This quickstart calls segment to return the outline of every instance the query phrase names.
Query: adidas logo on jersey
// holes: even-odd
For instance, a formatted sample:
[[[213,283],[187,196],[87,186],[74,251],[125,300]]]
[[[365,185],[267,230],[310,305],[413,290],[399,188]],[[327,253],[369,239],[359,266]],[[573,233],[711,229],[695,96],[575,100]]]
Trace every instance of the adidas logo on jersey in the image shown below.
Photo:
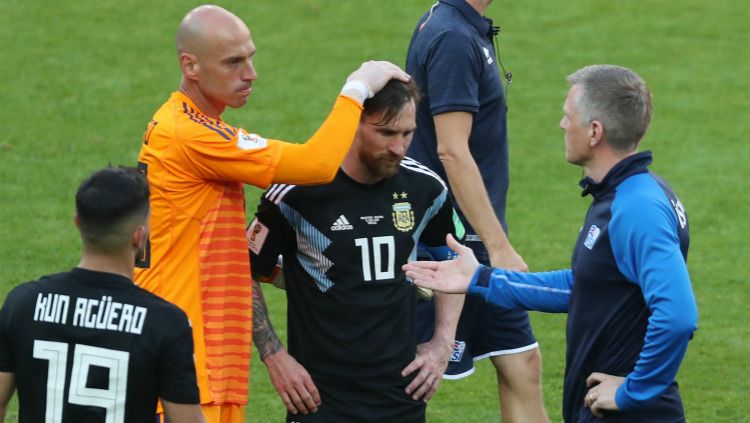
[[[343,214],[342,213],[332,225],[330,228],[332,231],[353,230],[353,227]]]

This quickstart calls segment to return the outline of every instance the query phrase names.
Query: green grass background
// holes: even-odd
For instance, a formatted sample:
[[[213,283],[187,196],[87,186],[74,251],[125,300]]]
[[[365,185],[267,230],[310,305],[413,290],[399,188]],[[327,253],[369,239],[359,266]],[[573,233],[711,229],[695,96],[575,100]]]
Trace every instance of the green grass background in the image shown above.
[[[678,376],[689,422],[750,422],[750,352],[748,263],[750,150],[746,140],[750,127],[748,100],[750,70],[748,26],[750,7],[746,1],[591,0],[512,2],[496,0],[487,13],[501,25],[501,59],[516,76],[509,92],[512,184],[509,201],[510,238],[534,271],[565,267],[589,200],[580,198],[577,184],[581,170],[564,162],[562,136],[558,124],[567,87],[564,76],[589,63],[615,63],[633,68],[648,81],[654,96],[654,121],[642,147],[655,151],[654,169],[670,181],[688,210],[692,232],[689,266],[700,312],[699,327]],[[76,265],[80,243],[72,223],[74,191],[84,176],[108,163],[134,165],[146,122],[180,80],[172,41],[178,21],[197,2],[126,0],[0,0],[0,299],[17,283]],[[402,65],[413,24],[432,3],[426,0],[234,0],[221,2],[249,23],[258,51],[255,61],[259,75],[247,108],[225,112],[225,120],[269,137],[304,141],[324,118],[346,76],[364,59],[387,59]],[[485,361],[471,378],[445,382],[427,409],[429,422],[500,422],[494,372]],[[532,314],[533,324],[543,350],[545,403],[552,420],[559,423],[564,361],[564,315]],[[284,410],[257,355],[253,357],[248,422],[283,422]],[[281,292],[266,291],[279,335],[284,335],[285,305]],[[259,191],[248,188],[248,210],[252,210]]]

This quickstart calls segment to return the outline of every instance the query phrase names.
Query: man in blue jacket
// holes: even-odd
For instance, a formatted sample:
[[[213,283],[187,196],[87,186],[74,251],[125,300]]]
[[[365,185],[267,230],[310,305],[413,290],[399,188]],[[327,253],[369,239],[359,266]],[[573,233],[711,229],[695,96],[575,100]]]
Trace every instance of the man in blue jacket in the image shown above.
[[[592,194],[593,199],[574,249],[570,269],[539,273],[523,273],[479,265],[470,250],[449,239],[449,245],[461,255],[460,260],[451,262],[414,262],[403,267],[417,285],[447,292],[466,292],[484,297],[486,301],[502,307],[517,307],[548,312],[567,312],[567,354],[562,413],[566,422],[604,421],[609,422],[685,422],[684,412],[675,377],[697,323],[697,308],[686,265],[689,237],[688,221],[685,209],[666,182],[647,168],[652,160],[651,152],[636,152],[651,119],[651,95],[644,81],[630,69],[608,65],[584,67],[567,78],[571,84],[560,125],[564,131],[566,160],[583,168],[586,177],[580,182],[584,195]]]

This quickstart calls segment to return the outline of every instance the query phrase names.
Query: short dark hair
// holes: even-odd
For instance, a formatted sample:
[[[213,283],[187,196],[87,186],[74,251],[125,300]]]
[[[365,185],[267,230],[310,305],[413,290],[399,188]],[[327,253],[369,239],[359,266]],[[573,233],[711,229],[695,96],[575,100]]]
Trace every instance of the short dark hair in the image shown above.
[[[141,224],[148,214],[149,208],[149,189],[147,181],[143,174],[134,168],[118,167],[108,167],[95,172],[81,183],[76,194],[76,209],[82,240],[88,245],[104,252],[115,252],[125,247],[131,239],[137,225]]]
[[[383,112],[382,120],[378,124],[385,124],[389,122],[398,115],[405,105],[412,101],[417,105],[420,99],[420,95],[419,90],[413,79],[408,82],[403,82],[392,78],[382,89],[371,98],[367,99],[363,104],[364,109],[363,116],[369,116]]]

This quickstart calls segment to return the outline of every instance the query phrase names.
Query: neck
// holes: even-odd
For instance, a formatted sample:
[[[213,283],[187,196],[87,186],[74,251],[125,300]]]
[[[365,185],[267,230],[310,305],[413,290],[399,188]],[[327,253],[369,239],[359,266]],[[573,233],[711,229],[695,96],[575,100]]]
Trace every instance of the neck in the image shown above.
[[[480,15],[484,16],[484,14],[491,1],[483,0],[466,0],[467,3],[480,13]]]
[[[217,107],[211,102],[209,100],[197,86],[198,85],[192,83],[184,77],[181,80],[179,91],[186,95],[204,115],[215,119],[219,119],[224,110],[225,107]]]
[[[356,156],[352,148],[342,162],[341,168],[346,175],[357,182],[367,185],[372,185],[383,179],[383,177],[379,175],[373,175],[366,167],[362,165],[360,160]]]
[[[615,165],[624,159],[636,153],[638,151],[634,151],[626,153],[620,153],[610,149],[603,150],[603,151],[591,160],[590,162],[583,165],[584,174],[590,178],[596,183],[601,182],[604,178]]]
[[[127,254],[114,255],[91,251],[84,248],[84,252],[80,261],[78,267],[83,269],[101,272],[117,274],[132,280],[134,275],[134,269],[135,255],[131,252]]]

